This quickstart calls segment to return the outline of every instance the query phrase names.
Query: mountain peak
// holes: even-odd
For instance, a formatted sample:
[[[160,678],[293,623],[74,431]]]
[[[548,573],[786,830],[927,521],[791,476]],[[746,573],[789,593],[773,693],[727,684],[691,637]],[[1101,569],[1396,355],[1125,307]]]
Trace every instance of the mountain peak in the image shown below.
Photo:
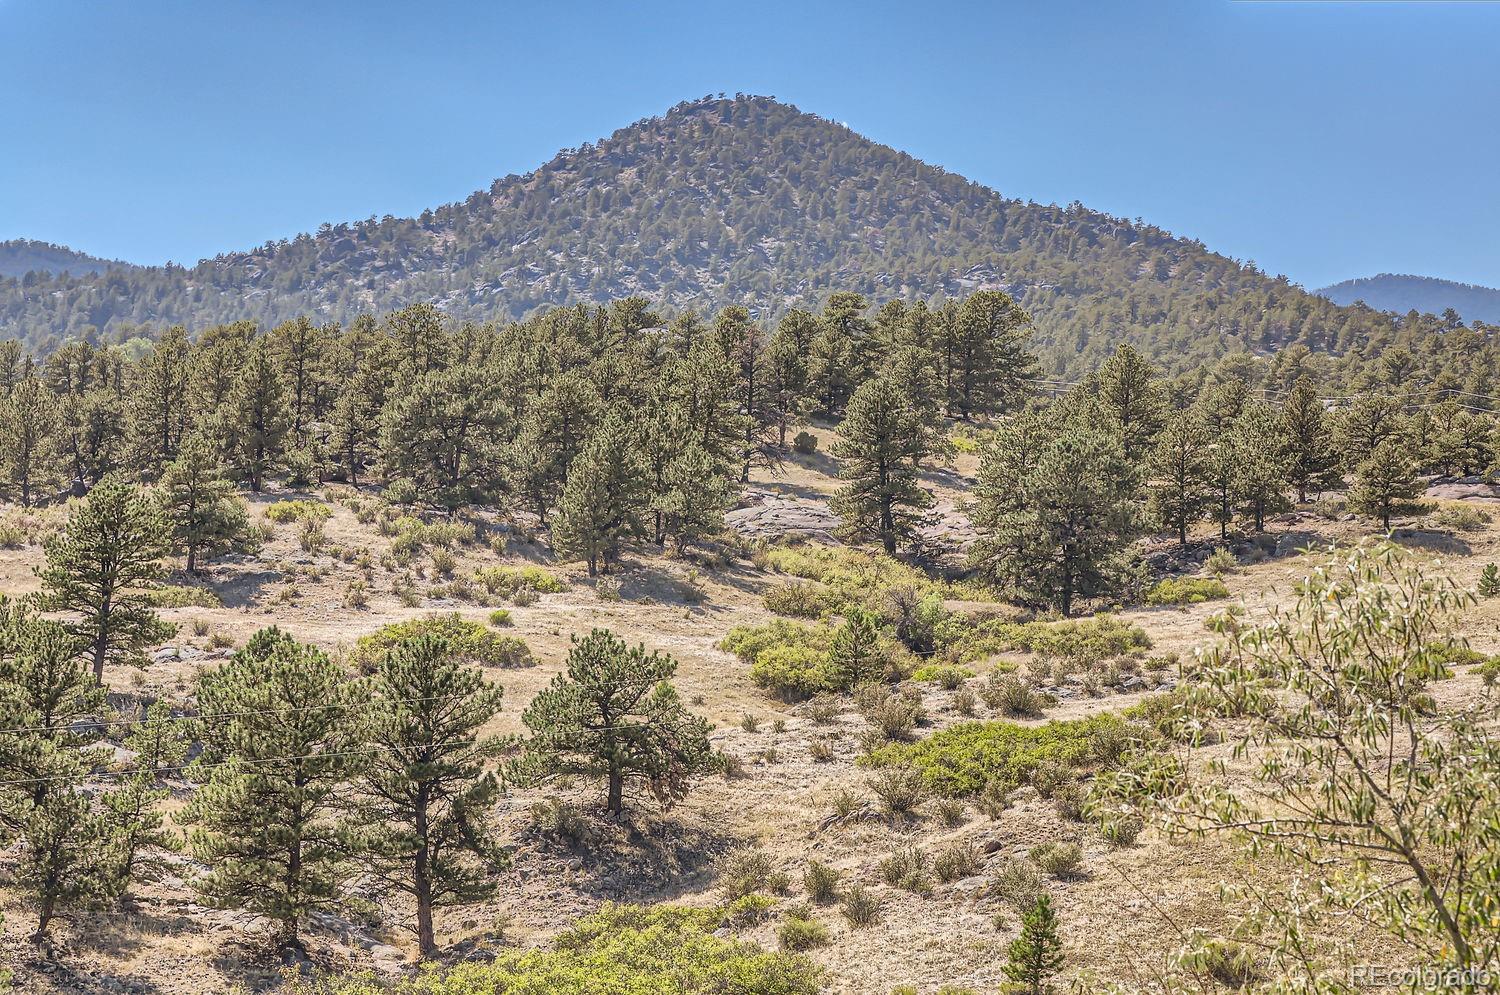
[[[0,242],[0,278],[8,277],[17,278],[24,277],[29,273],[44,273],[56,276],[65,273],[75,276],[101,273],[111,268],[129,268],[132,264],[95,257],[63,246],[31,239],[20,238]]]
[[[1412,311],[1439,316],[1450,308],[1465,320],[1500,324],[1500,289],[1437,278],[1406,274],[1381,273],[1375,276],[1346,280],[1321,289],[1317,293],[1340,304],[1347,305],[1360,301],[1377,310],[1404,314]]]

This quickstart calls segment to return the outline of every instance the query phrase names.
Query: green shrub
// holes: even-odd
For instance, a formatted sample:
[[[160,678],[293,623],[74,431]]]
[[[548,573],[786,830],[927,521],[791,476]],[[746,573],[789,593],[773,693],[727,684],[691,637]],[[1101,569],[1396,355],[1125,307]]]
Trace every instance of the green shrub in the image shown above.
[[[878,765],[909,766],[921,773],[926,784],[939,794],[957,797],[976,794],[992,782],[1013,787],[1028,783],[1038,766],[1049,761],[1074,769],[1096,768],[1118,761],[1118,738],[1136,735],[1122,718],[1109,713],[1083,719],[1049,722],[1037,727],[1002,721],[960,723],[913,744],[890,743],[860,761]]]
[[[799,955],[770,951],[751,943],[713,935],[726,922],[726,910],[690,908],[670,905],[642,906],[607,904],[598,912],[579,920],[546,950],[504,950],[490,963],[466,963],[402,978],[376,980],[374,976],[291,982],[290,995],[554,995],[816,995],[824,988],[822,972]]]
[[[789,876],[776,868],[768,854],[758,848],[747,848],[733,851],[720,861],[716,884],[730,901],[747,895],[762,893],[783,893],[788,889],[790,882]]]
[[[494,627],[501,628],[508,627],[514,624],[511,613],[508,609],[501,608],[491,611],[488,617],[489,624]]]
[[[830,939],[828,930],[822,923],[811,917],[810,913],[804,913],[795,910],[787,914],[777,932],[778,942],[783,951],[804,951],[826,945]]]
[[[816,619],[828,614],[842,610],[845,602],[815,583],[804,581],[791,581],[767,592],[762,598],[766,609],[774,614],[795,618]]]
[[[331,517],[332,511],[327,505],[317,501],[299,500],[279,500],[272,503],[267,507],[264,513],[267,519],[278,524],[285,524],[293,521],[322,523]]]
[[[808,698],[829,687],[828,654],[805,646],[772,646],[758,653],[750,672],[751,679],[757,686],[790,699]]]
[[[1429,523],[1438,528],[1458,532],[1471,532],[1482,531],[1493,521],[1492,514],[1467,504],[1453,504],[1444,506],[1429,516]]]
[[[463,619],[455,612],[390,624],[359,639],[350,655],[351,662],[362,669],[368,670],[374,667],[385,653],[403,641],[423,636],[433,636],[446,640],[460,657],[488,667],[520,667],[530,665],[535,662],[527,645],[519,638],[498,635],[480,624]]]
[[[828,864],[814,860],[809,862],[803,874],[803,885],[809,900],[821,905],[829,904],[837,900],[839,896],[840,872]]]
[[[1163,579],[1146,592],[1145,599],[1146,604],[1156,606],[1193,604],[1228,597],[1229,593],[1223,582],[1217,578],[1201,578],[1185,577]]]
[[[778,619],[759,626],[737,626],[731,629],[719,644],[719,648],[735,655],[745,664],[754,664],[762,652],[773,647],[803,647],[823,651],[827,650],[830,637],[828,628],[821,626],[813,626],[802,623]]]
[[[793,438],[792,446],[795,452],[802,455],[810,455],[817,450],[818,442],[815,436],[805,431],[799,431]]]
[[[959,841],[947,845],[939,849],[933,859],[933,869],[939,881],[947,883],[972,876],[980,870],[982,862],[978,848],[970,841]]]
[[[926,894],[931,891],[930,862],[926,854],[914,845],[897,849],[881,861],[879,869],[882,880],[888,885],[917,894]]]
[[[845,890],[839,901],[840,913],[850,925],[858,928],[870,925],[880,920],[881,902],[879,898],[857,883]]]
[[[475,580],[483,586],[489,594],[507,598],[513,601],[519,592],[528,590],[537,594],[551,594],[563,592],[567,587],[559,578],[543,568],[535,565],[518,566],[494,566],[482,568],[474,573]]]
[[[1050,876],[1063,879],[1075,877],[1080,873],[1082,865],[1082,850],[1076,843],[1054,842],[1032,848],[1029,854],[1030,860],[1044,873]]]
[[[1121,656],[1140,655],[1152,645],[1145,631],[1107,615],[1057,622],[1037,621],[1022,623],[985,615],[951,615],[940,624],[936,633],[938,644],[961,661],[980,660],[1006,651],[1022,651],[1076,660],[1100,660]]]
[[[920,667],[912,673],[911,679],[915,681],[936,683],[946,690],[957,690],[965,681],[974,677],[976,673],[968,668],[943,664],[931,664]]]
[[[901,816],[910,813],[925,799],[927,793],[926,778],[918,768],[903,766],[893,766],[880,772],[869,780],[869,786],[880,801],[883,811],[890,816]]]
[[[1044,892],[1044,882],[1040,871],[1032,861],[1018,858],[1008,858],[997,870],[992,880],[990,890],[999,898],[1018,910],[1027,910],[1034,906],[1038,897]]]
[[[1051,695],[1040,692],[1028,682],[1013,674],[993,672],[980,688],[980,693],[986,704],[1008,716],[1032,718],[1040,717],[1049,705],[1055,704],[1055,700]]]
[[[165,585],[148,589],[145,593],[145,598],[156,608],[173,608],[194,607],[215,608],[224,606],[222,600],[212,591],[205,588],[179,585]]]
[[[1231,573],[1238,569],[1239,563],[1235,555],[1228,548],[1220,547],[1214,550],[1205,561],[1204,568],[1211,574],[1216,577]]]

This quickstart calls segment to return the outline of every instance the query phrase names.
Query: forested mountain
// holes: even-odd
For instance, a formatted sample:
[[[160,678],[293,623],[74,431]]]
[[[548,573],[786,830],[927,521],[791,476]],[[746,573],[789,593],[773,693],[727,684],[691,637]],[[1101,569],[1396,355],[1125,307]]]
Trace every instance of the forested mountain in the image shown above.
[[[1466,320],[1500,324],[1500,289],[1435,278],[1410,275],[1380,274],[1373,277],[1348,280],[1320,289],[1317,293],[1345,306],[1359,300],[1376,309],[1404,314],[1412,310],[1429,314],[1442,314],[1450,308]]]
[[[191,268],[171,266],[0,283],[0,330],[43,352],[70,338],[126,338],[179,322],[192,330],[245,318],[268,326],[299,316],[342,322],[416,302],[433,302],[454,318],[510,319],[547,305],[645,295],[666,312],[743,304],[765,319],[796,305],[818,303],[834,290],[853,290],[872,299],[945,297],[987,288],[1006,289],[1036,317],[1036,342],[1046,373],[1071,377],[1093,368],[1121,341],[1131,342],[1170,371],[1189,370],[1230,352],[1269,354],[1293,345],[1345,357],[1328,375],[1346,380],[1388,346],[1405,343],[1433,375],[1443,366],[1472,370],[1479,364],[1431,355],[1483,347],[1487,335],[1438,341],[1441,322],[1393,318],[1368,308],[1345,308],[1153,226],[1103,215],[1076,204],[1062,207],[1018,201],[862,137],[843,126],[764,96],[690,101],[593,144],[565,151],[530,174],[506,177],[464,200],[405,219],[388,217],[321,227],[317,233],[207,260]]]
[[[0,240],[0,277],[20,278],[31,272],[58,274],[68,273],[76,275],[101,273],[112,267],[132,269],[131,264],[98,258],[59,245],[28,239]]]

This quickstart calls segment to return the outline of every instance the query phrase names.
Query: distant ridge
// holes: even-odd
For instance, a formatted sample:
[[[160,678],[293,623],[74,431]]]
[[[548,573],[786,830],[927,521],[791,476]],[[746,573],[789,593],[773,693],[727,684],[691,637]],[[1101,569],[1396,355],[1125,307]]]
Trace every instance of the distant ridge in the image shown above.
[[[1287,281],[1148,223],[1109,216],[1075,203],[1063,206],[1014,199],[768,96],[700,97],[557,156],[527,174],[506,176],[462,200],[407,218],[386,217],[323,225],[315,232],[183,266],[171,265],[0,281],[0,332],[43,354],[72,339],[127,341],[181,323],[192,332],[245,319],[266,328],[299,316],[339,323],[429,301],[457,320],[508,321],[551,307],[642,295],[664,314],[741,305],[768,321],[795,307],[817,307],[834,291],[858,291],[874,305],[895,298],[933,302],[989,288],[1005,289],[1035,317],[1034,343],[1049,375],[1076,378],[1094,369],[1121,343],[1131,343],[1168,372],[1195,373],[1227,354],[1271,355],[1293,347],[1337,357],[1374,352],[1442,330],[1436,322],[1404,322],[1366,308],[1342,308]]]
[[[1320,289],[1317,293],[1341,305],[1349,305],[1359,300],[1378,310],[1404,314],[1410,311],[1438,315],[1450,308],[1467,321],[1482,321],[1489,324],[1500,324],[1500,289],[1423,276],[1399,274],[1380,274],[1375,276],[1348,280]]]
[[[111,268],[135,268],[130,264],[114,260],[107,260],[85,254],[60,245],[28,239],[0,240],[0,277],[18,278],[32,272],[56,275],[67,273],[75,276],[101,273]]]

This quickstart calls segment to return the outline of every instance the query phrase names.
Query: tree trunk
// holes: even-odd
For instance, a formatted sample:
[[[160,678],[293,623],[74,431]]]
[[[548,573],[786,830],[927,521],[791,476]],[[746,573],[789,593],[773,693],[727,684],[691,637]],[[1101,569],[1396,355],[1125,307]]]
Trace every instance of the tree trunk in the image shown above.
[[[413,871],[413,878],[417,919],[417,934],[420,958],[426,960],[436,951],[432,912],[432,875],[427,840],[428,833],[426,803],[424,798],[418,805],[415,815],[415,828],[418,844]]]
[[[187,573],[191,574],[196,572],[196,553],[197,551],[196,544],[189,543],[187,547],[186,560],[186,569]]]
[[[45,939],[50,923],[54,916],[55,906],[55,895],[48,893],[41,898],[38,914],[38,924],[36,929],[29,939],[32,944],[40,945]]]
[[[609,773],[608,796],[607,810],[612,814],[619,815],[623,810],[623,774],[620,770],[612,768]]]

